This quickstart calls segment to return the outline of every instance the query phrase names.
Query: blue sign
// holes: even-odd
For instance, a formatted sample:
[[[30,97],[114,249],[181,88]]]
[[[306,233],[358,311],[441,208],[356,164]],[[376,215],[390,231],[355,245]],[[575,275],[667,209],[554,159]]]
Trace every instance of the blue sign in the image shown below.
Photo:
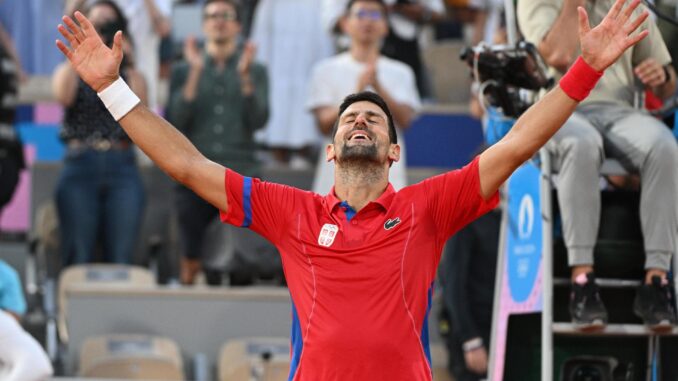
[[[511,297],[517,303],[523,302],[527,300],[535,286],[536,277],[539,271],[542,252],[542,226],[540,196],[540,170],[531,162],[527,162],[517,169],[510,178],[508,184],[508,220],[506,245],[508,281]]]

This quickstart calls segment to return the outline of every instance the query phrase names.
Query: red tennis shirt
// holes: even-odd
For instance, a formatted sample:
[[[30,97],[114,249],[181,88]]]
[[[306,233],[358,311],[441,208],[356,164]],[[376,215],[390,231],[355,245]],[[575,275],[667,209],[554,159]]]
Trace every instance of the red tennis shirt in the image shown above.
[[[396,192],[390,184],[381,196],[356,213],[347,204],[336,198],[333,190],[325,196],[287,186],[262,181],[242,176],[231,170],[225,172],[225,186],[228,199],[228,212],[220,215],[224,222],[252,229],[272,242],[279,250],[292,301],[292,333],[290,381],[360,380],[415,381],[432,379],[428,339],[427,320],[431,304],[432,286],[444,243],[453,234],[468,223],[495,207],[498,202],[497,193],[487,201],[480,194],[478,158],[463,168],[434,177]]]

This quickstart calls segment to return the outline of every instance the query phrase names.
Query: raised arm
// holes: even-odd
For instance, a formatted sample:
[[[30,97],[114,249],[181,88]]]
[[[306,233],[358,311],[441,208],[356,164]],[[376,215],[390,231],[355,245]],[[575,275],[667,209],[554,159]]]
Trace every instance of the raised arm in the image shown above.
[[[169,123],[142,105],[138,105],[119,120],[121,126],[132,140],[164,171],[170,176],[188,187],[220,210],[227,211],[227,203],[224,187],[224,167],[207,159],[192,145],[190,141]],[[68,59],[71,65],[82,79],[96,91],[100,93],[119,78],[119,69],[122,58],[122,34],[119,30],[115,35],[112,49],[107,48],[88,19],[78,11],[75,15],[80,27],[69,17],[63,16],[64,25],[59,25],[58,30],[67,39],[69,46],[58,40],[56,44]]]
[[[574,111],[578,103],[558,86],[524,113],[518,120],[512,129],[503,139],[480,155],[479,167],[481,191],[484,198],[490,197],[518,166],[533,156],[558,130]],[[647,10],[632,21],[632,12],[640,5],[640,0],[635,0],[628,6],[624,8],[625,0],[617,0],[599,25],[591,30],[586,12],[583,7],[578,8],[580,42],[583,60],[595,71],[602,72],[619,58],[624,51],[646,37],[649,32],[634,33],[648,16]]]

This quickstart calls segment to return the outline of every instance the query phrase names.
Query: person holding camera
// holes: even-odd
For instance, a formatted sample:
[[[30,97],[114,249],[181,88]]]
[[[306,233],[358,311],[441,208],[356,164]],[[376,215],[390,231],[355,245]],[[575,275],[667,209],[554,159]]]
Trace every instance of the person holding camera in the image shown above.
[[[118,263],[131,263],[145,204],[145,193],[136,162],[133,144],[117,122],[109,115],[96,93],[80,79],[74,69],[66,62],[56,68],[52,81],[52,87],[55,98],[64,106],[65,112],[60,137],[66,145],[64,164],[56,189],[56,203],[60,225],[60,239],[63,265],[93,262],[97,242],[103,242],[103,261]],[[91,4],[86,12],[108,46],[112,43],[116,30],[126,31],[127,21],[114,1],[100,0]],[[133,69],[130,60],[124,60],[121,65],[121,74],[129,83],[134,92],[146,103],[146,87],[142,75]],[[131,50],[131,46],[126,39],[126,48]]]
[[[548,143],[546,147],[554,157],[558,172],[558,192],[564,237],[571,269],[571,287],[570,310],[572,321],[583,329],[599,329],[608,322],[608,314],[597,289],[593,268],[593,251],[598,231],[601,207],[599,181],[601,165],[605,156],[618,159],[629,171],[640,174],[641,184],[640,214],[646,255],[644,284],[639,288],[634,303],[634,311],[651,330],[669,330],[676,321],[675,312],[670,300],[667,275],[675,249],[674,240],[678,226],[675,203],[678,186],[676,171],[678,164],[678,147],[669,129],[660,121],[633,104],[636,92],[648,89],[661,98],[668,98],[676,90],[676,77],[667,48],[654,22],[647,19],[641,27],[649,32],[648,37],[624,53],[621,58],[608,69],[588,98],[579,105],[576,111]],[[580,47],[576,32],[578,7],[585,7],[594,23],[601,22],[613,0],[519,0],[517,10],[519,26],[526,40],[534,44],[556,77],[566,72],[579,54]],[[635,83],[643,84],[638,90]]]

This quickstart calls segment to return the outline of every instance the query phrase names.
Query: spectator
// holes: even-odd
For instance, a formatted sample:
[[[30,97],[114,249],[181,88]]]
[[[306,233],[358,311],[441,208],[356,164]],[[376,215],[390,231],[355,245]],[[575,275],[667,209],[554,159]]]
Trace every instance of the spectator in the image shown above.
[[[494,288],[501,216],[499,210],[495,210],[481,217],[458,232],[447,243],[440,270],[441,282],[443,286],[444,306],[448,313],[451,329],[447,342],[449,353],[449,368],[456,381],[480,381],[487,371],[488,351],[490,344],[493,304]]]
[[[445,6],[442,0],[383,0],[388,9],[388,24],[390,28],[383,45],[383,51],[384,55],[405,63],[414,71],[418,90],[423,95],[427,95],[424,68],[421,61],[419,42],[421,27],[440,21],[445,17]],[[323,0],[323,6],[321,14],[322,23],[329,32],[340,32],[340,20],[350,0]],[[338,45],[343,48],[343,42],[338,40]]]
[[[0,44],[0,216],[4,206],[10,202],[18,183],[20,171],[24,168],[24,160],[22,144],[14,126],[16,100],[17,100],[18,85],[17,81],[20,75],[17,58],[12,58],[11,50],[6,49],[8,44],[12,48],[11,40],[4,40],[4,31],[0,25],[0,36],[6,43]]]
[[[350,50],[320,62],[313,69],[307,107],[314,113],[317,124],[323,134],[329,134],[336,119],[338,107],[345,95],[366,90],[374,91],[383,97],[393,112],[395,123],[400,132],[409,127],[420,105],[414,74],[410,68],[399,62],[380,55],[381,42],[388,32],[387,13],[386,4],[381,0],[350,0],[345,9],[345,13],[340,22],[343,30],[351,39]],[[316,193],[325,194],[329,192],[334,182],[334,164],[327,161],[322,154],[316,171],[313,189]],[[395,189],[400,189],[407,185],[405,166],[405,147],[401,136],[399,136],[401,151],[400,161],[393,163],[390,180]],[[326,143],[332,143],[328,136]]]
[[[53,373],[52,367],[48,357],[37,341],[21,327],[19,323],[22,315],[26,312],[26,304],[18,275],[15,270],[0,259],[0,379],[7,381],[36,381],[47,380]]]
[[[103,260],[118,263],[131,263],[144,208],[144,189],[135,161],[135,154],[132,143],[116,121],[110,116],[94,90],[85,84],[66,62],[55,69],[51,87],[56,98],[66,109],[60,135],[67,147],[64,165],[56,188],[56,202],[60,226],[60,239],[63,265],[92,262],[99,236],[103,240]],[[100,0],[93,3],[86,12],[109,45],[116,30],[126,31],[126,19],[113,1]],[[145,84],[141,74],[134,70],[129,62],[124,61],[121,66],[121,72],[141,99],[146,100]]]
[[[1,23],[0,26],[0,48],[3,52],[2,55],[11,61],[13,65],[13,70],[18,78],[20,82],[24,82],[28,80],[28,75],[24,71],[22,67],[20,58],[13,41],[10,35],[5,29]]]
[[[167,108],[169,120],[180,130],[210,159],[244,173],[258,175],[259,165],[254,155],[253,131],[264,126],[268,118],[268,82],[265,67],[254,62],[255,46],[247,43],[242,51],[238,46],[240,26],[237,4],[232,0],[206,0],[203,6],[203,31],[206,41],[204,51],[199,50],[193,38],[186,40],[184,51],[184,60],[173,69],[170,84],[170,100]],[[176,200],[182,244],[181,281],[185,284],[192,284],[201,268],[203,237],[209,223],[219,216],[218,210],[187,188],[179,185],[176,191]]]
[[[655,24],[647,19],[641,28],[649,30],[649,36],[625,53],[620,60],[610,67],[590,95],[546,146],[555,158],[558,171],[558,200],[561,206],[564,238],[567,249],[572,281],[570,308],[572,321],[582,329],[596,329],[605,325],[608,319],[607,311],[600,298],[593,270],[593,250],[598,232],[600,208],[599,175],[604,156],[616,158],[630,171],[640,173],[642,191],[640,211],[646,256],[645,268],[646,276],[634,299],[634,312],[653,330],[667,330],[675,323],[675,311],[670,302],[667,274],[675,248],[674,243],[675,233],[678,229],[675,205],[678,183],[675,172],[678,165],[678,149],[671,133],[662,122],[634,107],[634,93],[638,90],[650,89],[659,97],[666,98],[675,92],[675,75],[667,49]],[[519,0],[517,9],[519,25],[525,38],[534,44],[556,75],[563,72],[571,65],[579,50],[577,34],[570,32],[578,28],[577,6],[585,7],[594,26],[601,21],[613,1],[560,0]],[[641,81],[643,89],[636,89],[634,84]]]
[[[429,96],[426,74],[421,58],[420,45],[420,37],[421,28],[443,20],[445,16],[445,6],[442,0],[391,0],[389,7],[390,32],[385,40],[382,50],[383,54],[407,64],[415,73],[419,93],[424,97]]]
[[[156,109],[158,104],[158,85],[160,65],[160,42],[163,37],[167,37],[171,31],[171,25],[169,17],[171,13],[172,0],[113,0],[123,12],[128,21],[128,31],[135,42],[134,49],[134,66],[145,78],[147,86],[148,104],[152,109]],[[65,13],[71,16],[75,10],[80,10],[86,5],[92,4],[96,0],[66,0]]]
[[[318,15],[321,4],[316,0],[261,0],[256,10],[252,32],[252,39],[257,45],[258,59],[268,67],[271,75],[271,117],[265,130],[264,143],[271,148],[277,164],[288,164],[293,168],[303,169],[311,167],[310,156],[321,142],[321,137],[314,125],[313,115],[305,108],[308,88],[308,74],[316,62],[332,54],[332,42],[328,34],[324,32]]]

